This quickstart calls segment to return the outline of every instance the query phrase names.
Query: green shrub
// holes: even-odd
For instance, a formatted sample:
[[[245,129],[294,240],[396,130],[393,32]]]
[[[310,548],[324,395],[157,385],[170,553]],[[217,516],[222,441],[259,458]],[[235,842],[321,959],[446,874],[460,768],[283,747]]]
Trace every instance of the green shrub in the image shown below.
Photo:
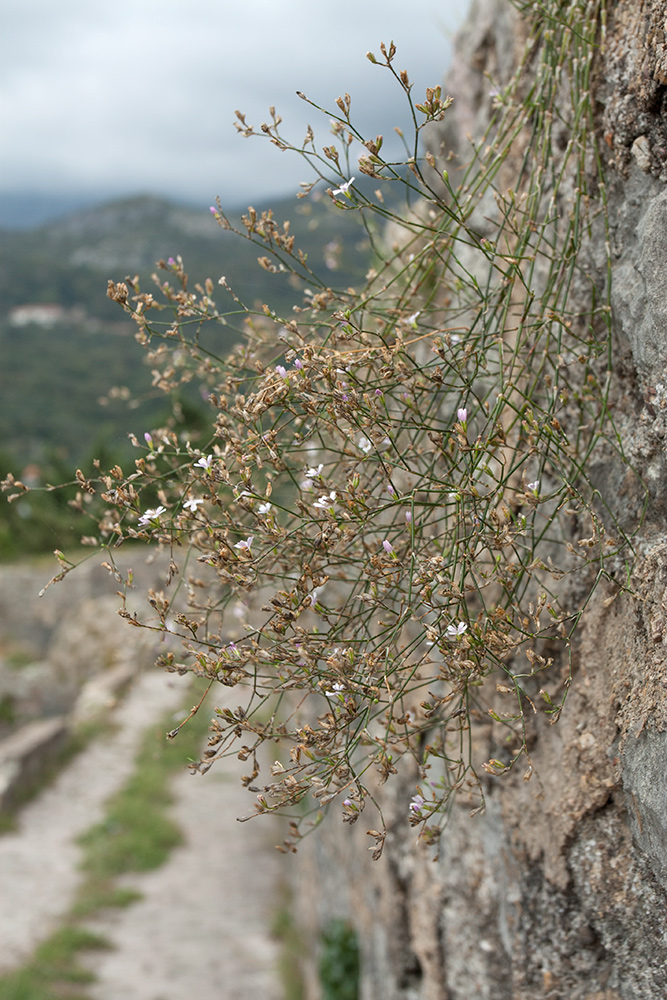
[[[358,1000],[359,993],[360,957],[357,936],[353,928],[343,920],[335,920],[330,922],[322,934],[319,974],[323,1000]]]

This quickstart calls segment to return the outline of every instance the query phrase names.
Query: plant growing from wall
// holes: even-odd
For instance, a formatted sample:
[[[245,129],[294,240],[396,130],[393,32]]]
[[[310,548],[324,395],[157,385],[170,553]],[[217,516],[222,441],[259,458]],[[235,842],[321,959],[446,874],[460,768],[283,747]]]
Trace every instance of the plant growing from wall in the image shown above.
[[[88,540],[107,547],[109,567],[126,592],[132,584],[115,569],[113,548],[132,539],[159,546],[173,554],[164,592],[150,594],[154,617],[140,620],[128,602],[120,612],[130,623],[182,641],[159,658],[166,670],[188,671],[239,691],[239,707],[217,710],[201,770],[232,752],[247,760],[256,813],[280,811],[290,817],[287,851],[330,804],[351,824],[372,801],[380,817],[371,833],[373,857],[380,857],[385,833],[376,787],[397,772],[404,757],[417,763],[418,783],[405,811],[424,837],[435,842],[457,792],[476,810],[484,807],[483,771],[498,777],[522,764],[526,780],[532,772],[527,734],[528,718],[541,710],[557,723],[569,687],[573,635],[596,584],[622,561],[629,543],[588,474],[591,455],[623,456],[609,413],[609,282],[589,275],[588,244],[605,238],[605,187],[596,150],[590,92],[595,53],[604,29],[605,0],[516,3],[526,19],[527,41],[515,75],[492,89],[489,128],[466,162],[441,162],[421,145],[422,133],[443,121],[451,101],[436,86],[415,101],[407,72],[397,70],[394,43],[368,58],[391,76],[414,121],[402,161],[385,155],[383,136],[367,139],[355,128],[349,94],[335,101],[330,144],[318,149],[311,128],[299,146],[287,140],[275,110],[257,134],[305,159],[316,174],[299,197],[324,190],[338,210],[356,213],[377,254],[363,287],[337,289],[314,272],[284,223],[249,208],[238,236],[257,244],[263,269],[288,275],[301,292],[291,316],[244,305],[224,277],[190,289],[181,258],[165,261],[149,293],[130,280],[109,283],[109,294],[133,319],[153,369],[153,382],[168,393],[195,379],[211,406],[211,432],[203,448],[167,427],[146,433],[131,475],[116,467],[94,482],[78,472],[81,512],[86,492],[105,505]],[[472,727],[479,718],[492,722],[501,736],[497,756],[478,762],[472,751]],[[244,342],[227,357],[215,351],[222,326],[241,325]],[[282,744],[284,756],[264,775],[256,751],[267,741]],[[233,227],[219,202],[211,211],[223,229]],[[250,137],[257,132],[239,112],[237,128]],[[229,623],[241,619],[243,634],[229,642]],[[72,565],[61,552],[61,579]],[[397,210],[397,189],[407,196]]]

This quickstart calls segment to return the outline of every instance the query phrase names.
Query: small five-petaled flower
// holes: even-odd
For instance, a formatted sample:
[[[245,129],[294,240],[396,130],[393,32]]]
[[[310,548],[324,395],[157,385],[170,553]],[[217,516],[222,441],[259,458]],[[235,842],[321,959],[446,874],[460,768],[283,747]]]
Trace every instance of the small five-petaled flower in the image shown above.
[[[144,514],[139,517],[138,523],[141,528],[149,524],[158,522],[161,515],[166,512],[166,508],[161,505],[156,508],[146,510]]]
[[[313,507],[324,510],[329,510],[333,509],[333,503],[335,502],[337,495],[335,491],[331,491],[328,495],[322,495],[317,501],[313,502]]]
[[[457,625],[453,624],[448,625],[445,633],[447,638],[456,638],[462,636],[466,631],[468,627],[467,622],[459,621]]]
[[[206,472],[210,472],[211,470],[214,457],[213,455],[201,456],[194,464],[194,467],[200,467],[206,471]]]
[[[345,685],[336,681],[332,686],[332,690],[325,691],[325,695],[328,697],[334,697],[342,695],[345,689]]]
[[[202,499],[196,498],[188,498],[184,503],[184,509],[196,514],[197,507],[204,502]]]
[[[409,806],[410,810],[413,814],[419,815],[425,803],[425,799],[419,794],[415,794],[412,799]]]
[[[251,535],[235,544],[234,547],[240,550],[250,552],[254,536]]]

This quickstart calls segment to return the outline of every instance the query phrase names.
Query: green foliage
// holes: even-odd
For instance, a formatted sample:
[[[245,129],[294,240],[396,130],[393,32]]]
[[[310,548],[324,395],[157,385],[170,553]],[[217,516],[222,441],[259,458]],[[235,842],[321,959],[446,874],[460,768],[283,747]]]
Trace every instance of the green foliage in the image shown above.
[[[323,1000],[358,1000],[359,993],[360,957],[357,936],[353,928],[343,920],[333,920],[325,929],[322,934],[319,974]]]
[[[107,464],[99,446],[112,447],[117,461],[127,457],[127,435],[159,424],[168,410],[162,392],[146,388],[149,381],[142,350],[134,340],[132,323],[123,323],[113,303],[104,294],[109,276],[119,267],[130,269],[146,285],[160,260],[178,251],[187,255],[193,285],[209,273],[226,274],[250,301],[259,300],[281,310],[289,309],[293,292],[284,275],[273,275],[258,269],[253,246],[240,246],[216,226],[209,213],[181,207],[156,198],[134,198],[82,211],[30,232],[4,233],[0,251],[0,290],[6,313],[0,320],[0,432],[5,447],[26,461],[42,461],[51,448],[71,462],[84,462],[89,454]],[[327,202],[304,205],[294,224],[309,258],[321,266],[325,259],[340,271],[341,280],[352,284],[368,266],[368,246],[356,218],[334,214]],[[61,306],[65,312],[54,326],[11,326],[8,317],[13,307],[40,304]],[[226,352],[241,336],[232,321],[216,335],[217,350]],[[191,408],[202,402],[195,394],[185,400]],[[345,244],[344,257],[335,250]]]
[[[247,297],[284,309],[294,293],[287,276],[258,269],[253,246],[240,246],[217,227],[209,214],[151,198],[135,198],[74,214],[35,231],[4,234],[0,254],[0,285],[7,314],[0,319],[0,436],[4,442],[0,460],[0,480],[10,473],[20,481],[27,466],[42,485],[67,481],[76,462],[89,474],[95,460],[103,469],[132,460],[128,436],[161,425],[186,434],[195,442],[209,418],[196,386],[185,384],[167,400],[160,387],[151,387],[143,349],[135,340],[133,323],[120,321],[116,305],[103,295],[109,274],[118,266],[130,267],[146,285],[159,260],[178,250],[187,253],[194,280],[211,271],[230,275]],[[42,489],[19,505],[0,507],[0,560],[72,546],[76,517],[67,504],[75,492],[58,494]],[[356,218],[335,213],[327,201],[302,206],[294,228],[300,235],[309,259],[335,267],[342,280],[351,283],[366,271],[369,253],[366,237]],[[11,326],[8,317],[12,307],[39,303],[61,306],[65,312],[54,326]],[[224,354],[243,336],[233,318],[215,332],[215,349]]]
[[[303,1000],[304,992],[302,965],[306,952],[304,937],[294,919],[293,912],[293,901],[287,885],[281,885],[280,890],[280,901],[272,921],[271,934],[279,942],[278,971],[282,985],[284,1000]]]
[[[85,1000],[84,994],[77,988],[93,982],[94,976],[80,965],[78,959],[79,953],[108,948],[108,941],[101,936],[72,925],[67,925],[52,934],[43,944],[38,947],[32,960],[16,972],[0,977],[0,1000]]]

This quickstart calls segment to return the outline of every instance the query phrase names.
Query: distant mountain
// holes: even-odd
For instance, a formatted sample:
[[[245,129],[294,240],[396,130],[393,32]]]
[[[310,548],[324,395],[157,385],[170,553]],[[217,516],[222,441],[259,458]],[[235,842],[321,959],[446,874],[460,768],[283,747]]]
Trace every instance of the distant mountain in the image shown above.
[[[68,194],[10,190],[11,191],[0,191],[0,231],[5,230],[20,231],[44,225],[64,215],[105,200],[99,196],[86,196],[79,193]]]
[[[217,225],[208,209],[196,210],[150,196],[139,196],[79,210],[34,229],[0,232],[0,432],[4,450],[32,461],[55,449],[67,461],[78,461],[97,440],[121,447],[129,431],[141,433],[165,406],[165,400],[150,393],[150,377],[143,364],[143,352],[133,337],[134,330],[118,306],[106,297],[107,280],[139,274],[143,290],[149,290],[157,261],[181,254],[192,281],[224,276],[247,305],[266,303],[283,315],[302,299],[286,274],[271,274],[259,266],[256,259],[265,252]],[[370,262],[370,248],[357,213],[337,210],[326,197],[318,201],[289,199],[273,205],[276,222],[291,221],[291,231],[314,269],[339,288],[359,283]],[[221,349],[231,345],[235,335],[229,327]],[[116,384],[123,391],[110,400],[107,391]],[[99,406],[100,397],[107,397],[106,406]]]

